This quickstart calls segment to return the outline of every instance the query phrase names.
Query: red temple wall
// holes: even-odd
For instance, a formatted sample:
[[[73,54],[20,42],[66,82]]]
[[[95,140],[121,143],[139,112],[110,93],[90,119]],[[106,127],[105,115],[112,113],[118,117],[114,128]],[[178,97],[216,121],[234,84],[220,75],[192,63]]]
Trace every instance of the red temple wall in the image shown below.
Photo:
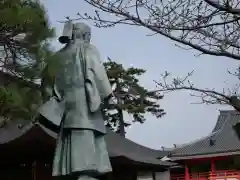
[[[229,160],[234,159],[234,157],[232,156],[223,156],[221,157],[207,158],[195,159],[191,159],[180,162],[178,162],[184,166],[185,167],[181,170],[184,172],[180,173],[177,173],[173,171],[171,174],[171,180],[240,180],[240,167],[233,168],[231,169],[217,168],[216,163],[220,164],[222,163],[223,165],[230,162]],[[191,172],[191,168],[192,169],[197,166],[199,167],[203,165],[209,164],[208,165],[208,170],[196,172],[197,171]]]

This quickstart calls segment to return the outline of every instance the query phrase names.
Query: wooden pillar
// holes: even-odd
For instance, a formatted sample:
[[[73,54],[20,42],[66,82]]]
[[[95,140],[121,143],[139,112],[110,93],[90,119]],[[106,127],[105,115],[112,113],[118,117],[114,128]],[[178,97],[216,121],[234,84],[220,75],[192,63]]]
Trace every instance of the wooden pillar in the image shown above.
[[[189,169],[187,164],[185,164],[185,180],[190,180],[190,178]]]
[[[32,180],[37,180],[37,164],[35,160],[33,163],[32,161]]]
[[[216,178],[215,179],[216,175],[216,172],[215,161],[213,158],[211,161],[211,165],[210,178],[211,180],[215,180]]]
[[[41,163],[40,164],[38,160],[34,160],[32,163],[32,180],[40,180],[45,179],[43,180],[48,180],[52,177],[51,176],[47,177],[49,176],[45,176],[46,170],[42,168],[42,164]]]
[[[211,172],[214,173],[216,172],[215,162],[214,158],[212,161],[211,159]]]

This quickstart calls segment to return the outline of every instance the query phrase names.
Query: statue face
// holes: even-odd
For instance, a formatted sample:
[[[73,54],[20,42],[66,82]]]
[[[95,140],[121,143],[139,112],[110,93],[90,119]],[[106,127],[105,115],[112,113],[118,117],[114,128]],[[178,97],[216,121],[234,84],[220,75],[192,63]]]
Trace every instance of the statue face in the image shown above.
[[[77,39],[82,40],[89,43],[91,38],[91,30],[89,26],[84,23],[77,23],[74,25],[73,32],[74,39]]]

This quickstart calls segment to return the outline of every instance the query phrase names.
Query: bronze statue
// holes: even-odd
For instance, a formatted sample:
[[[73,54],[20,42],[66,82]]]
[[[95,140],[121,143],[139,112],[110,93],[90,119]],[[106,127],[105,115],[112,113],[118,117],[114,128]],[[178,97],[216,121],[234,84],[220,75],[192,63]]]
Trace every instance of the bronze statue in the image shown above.
[[[101,102],[109,98],[112,94],[112,90],[106,73],[104,67],[100,61],[100,56],[98,50],[90,43],[91,35],[90,27],[83,23],[77,23],[67,22],[64,27],[63,35],[58,40],[67,45],[57,53],[61,57],[59,69],[56,75],[53,87],[54,96],[41,107],[39,111],[45,117],[54,124],[59,125],[60,130],[57,142],[53,164],[53,176],[66,177],[75,177],[79,180],[93,180],[99,175],[112,171],[105,142],[104,136],[106,132],[103,119],[100,108]]]

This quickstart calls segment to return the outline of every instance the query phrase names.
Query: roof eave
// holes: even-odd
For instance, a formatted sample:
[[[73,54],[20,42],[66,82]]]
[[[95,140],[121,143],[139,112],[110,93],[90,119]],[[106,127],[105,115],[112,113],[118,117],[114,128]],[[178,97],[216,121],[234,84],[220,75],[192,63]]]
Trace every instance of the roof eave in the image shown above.
[[[238,150],[231,151],[225,152],[218,152],[207,154],[198,154],[194,155],[178,156],[171,156],[170,159],[174,161],[181,160],[197,159],[206,158],[218,157],[227,156],[236,155],[240,155],[240,149]]]
[[[132,163],[135,164],[142,166],[151,167],[156,167],[164,169],[169,169],[167,168],[173,167],[177,165],[177,163],[171,162],[167,162],[159,161],[159,163],[151,162],[146,162],[148,163],[141,161],[137,161],[131,158],[132,157],[127,157],[123,155],[119,156],[111,157],[111,159],[117,159],[119,158],[127,160],[127,161]]]

